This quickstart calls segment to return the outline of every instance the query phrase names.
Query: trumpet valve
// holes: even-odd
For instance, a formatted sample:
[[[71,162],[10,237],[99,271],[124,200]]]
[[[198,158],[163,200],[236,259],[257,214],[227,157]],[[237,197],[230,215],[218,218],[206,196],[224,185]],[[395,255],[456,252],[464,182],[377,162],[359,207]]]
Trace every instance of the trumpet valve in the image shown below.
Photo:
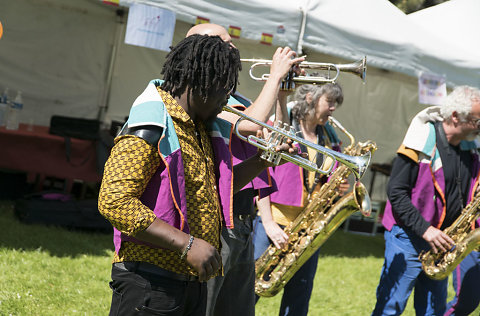
[[[289,72],[282,82],[281,83],[280,89],[286,91],[291,91],[295,90],[295,84],[294,79],[296,75],[292,67]]]
[[[265,140],[265,144],[266,150],[262,153],[261,158],[275,165],[279,165],[282,158],[280,152],[277,152],[276,148],[285,142],[287,137],[284,135],[294,135],[292,132],[293,127],[286,123],[282,123],[281,121],[277,121],[274,126],[274,127],[280,131],[273,131],[269,134]]]

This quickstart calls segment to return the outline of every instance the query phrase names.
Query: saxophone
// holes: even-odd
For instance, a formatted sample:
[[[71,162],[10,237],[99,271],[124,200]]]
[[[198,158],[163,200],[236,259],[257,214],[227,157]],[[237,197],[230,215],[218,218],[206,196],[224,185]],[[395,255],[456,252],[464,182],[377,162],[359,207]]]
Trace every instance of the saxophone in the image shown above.
[[[480,194],[476,194],[474,198],[462,211],[459,217],[455,220],[453,224],[444,230],[444,233],[448,235],[456,244],[448,251],[435,253],[431,250],[423,252],[418,256],[422,264],[422,268],[425,274],[432,279],[439,280],[445,279],[468,254],[480,245],[480,228],[472,230],[472,226],[480,215]]]
[[[255,291],[258,296],[271,297],[278,293],[300,268],[350,215],[359,210],[367,216],[370,215],[371,206],[367,190],[361,182],[356,182],[353,190],[336,201],[339,194],[337,189],[343,181],[347,179],[352,171],[344,165],[339,165],[332,174],[329,181],[321,186],[319,190],[312,192],[307,205],[292,223],[285,228],[285,232],[289,236],[288,245],[283,249],[278,249],[271,244],[255,264],[256,276]],[[336,120],[330,117],[330,121],[349,137],[351,144],[343,151],[349,155],[360,155],[370,152],[374,152],[377,148],[375,143],[371,141],[356,144],[352,135]]]

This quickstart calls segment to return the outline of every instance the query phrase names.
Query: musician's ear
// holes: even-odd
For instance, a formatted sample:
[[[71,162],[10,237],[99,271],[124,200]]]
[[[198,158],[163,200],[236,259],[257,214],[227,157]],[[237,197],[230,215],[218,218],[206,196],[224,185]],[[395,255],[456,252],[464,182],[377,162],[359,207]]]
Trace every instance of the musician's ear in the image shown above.
[[[305,99],[307,103],[307,104],[311,104],[312,100],[312,96],[311,92],[308,92],[306,95]]]
[[[461,123],[461,119],[459,113],[457,111],[453,111],[451,115],[451,119],[452,121],[455,125],[459,123],[460,121]]]

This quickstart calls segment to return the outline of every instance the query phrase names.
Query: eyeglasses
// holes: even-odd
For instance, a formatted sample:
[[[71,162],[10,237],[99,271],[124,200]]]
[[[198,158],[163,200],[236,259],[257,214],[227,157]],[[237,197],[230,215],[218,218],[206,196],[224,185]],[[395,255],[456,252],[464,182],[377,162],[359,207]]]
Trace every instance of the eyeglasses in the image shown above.
[[[469,120],[469,121],[474,123],[477,129],[480,129],[480,118],[475,117],[471,117]]]
[[[480,129],[480,119],[475,119],[477,120],[474,120],[476,128],[479,129]]]

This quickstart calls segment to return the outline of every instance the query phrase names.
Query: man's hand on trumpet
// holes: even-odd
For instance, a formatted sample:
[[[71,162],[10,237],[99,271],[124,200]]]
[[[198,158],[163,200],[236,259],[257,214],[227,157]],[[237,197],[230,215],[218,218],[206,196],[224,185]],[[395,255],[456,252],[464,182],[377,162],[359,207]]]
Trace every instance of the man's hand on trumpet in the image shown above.
[[[300,153],[299,147],[296,146],[293,140],[285,136],[280,139],[276,140],[278,144],[274,144],[274,149],[276,153],[286,153],[293,156],[298,155],[304,158],[307,158],[307,153]],[[268,167],[272,167],[286,163],[287,161],[283,159],[277,164],[271,161],[267,161],[261,157],[264,151],[259,149],[256,156]],[[268,140],[270,134],[268,129],[264,128],[261,130],[257,131],[256,137],[263,139]]]
[[[272,110],[276,105],[279,94],[280,87],[284,79],[292,70],[295,72],[301,72],[297,66],[300,62],[304,61],[304,57],[296,58],[296,52],[287,47],[277,49],[271,61],[268,65],[270,68],[270,72],[260,93],[254,102],[243,111],[244,114],[263,123],[267,122]],[[243,120],[238,127],[239,132],[244,136],[255,135],[257,130],[262,129],[256,124],[247,120]],[[220,115],[220,117],[234,124],[239,118],[240,116],[224,111]]]
[[[256,154],[245,160],[241,163],[234,166],[233,169],[233,175],[235,180],[233,189],[235,193],[245,186],[252,178],[252,176],[258,175],[261,171],[268,167],[277,165],[266,160],[261,157],[263,150],[258,150]],[[294,145],[293,140],[284,138],[279,143],[275,145],[275,153],[284,152],[293,155],[298,154],[298,147]],[[261,130],[257,132],[257,137],[261,138],[263,134]],[[282,159],[279,164],[285,163],[286,161]]]
[[[301,68],[297,65],[306,59],[304,56],[300,57],[296,57],[296,52],[292,50],[288,47],[283,48],[279,47],[273,56],[272,63],[270,69],[270,76],[280,80],[283,80],[286,75],[293,69],[297,75],[301,73]]]

